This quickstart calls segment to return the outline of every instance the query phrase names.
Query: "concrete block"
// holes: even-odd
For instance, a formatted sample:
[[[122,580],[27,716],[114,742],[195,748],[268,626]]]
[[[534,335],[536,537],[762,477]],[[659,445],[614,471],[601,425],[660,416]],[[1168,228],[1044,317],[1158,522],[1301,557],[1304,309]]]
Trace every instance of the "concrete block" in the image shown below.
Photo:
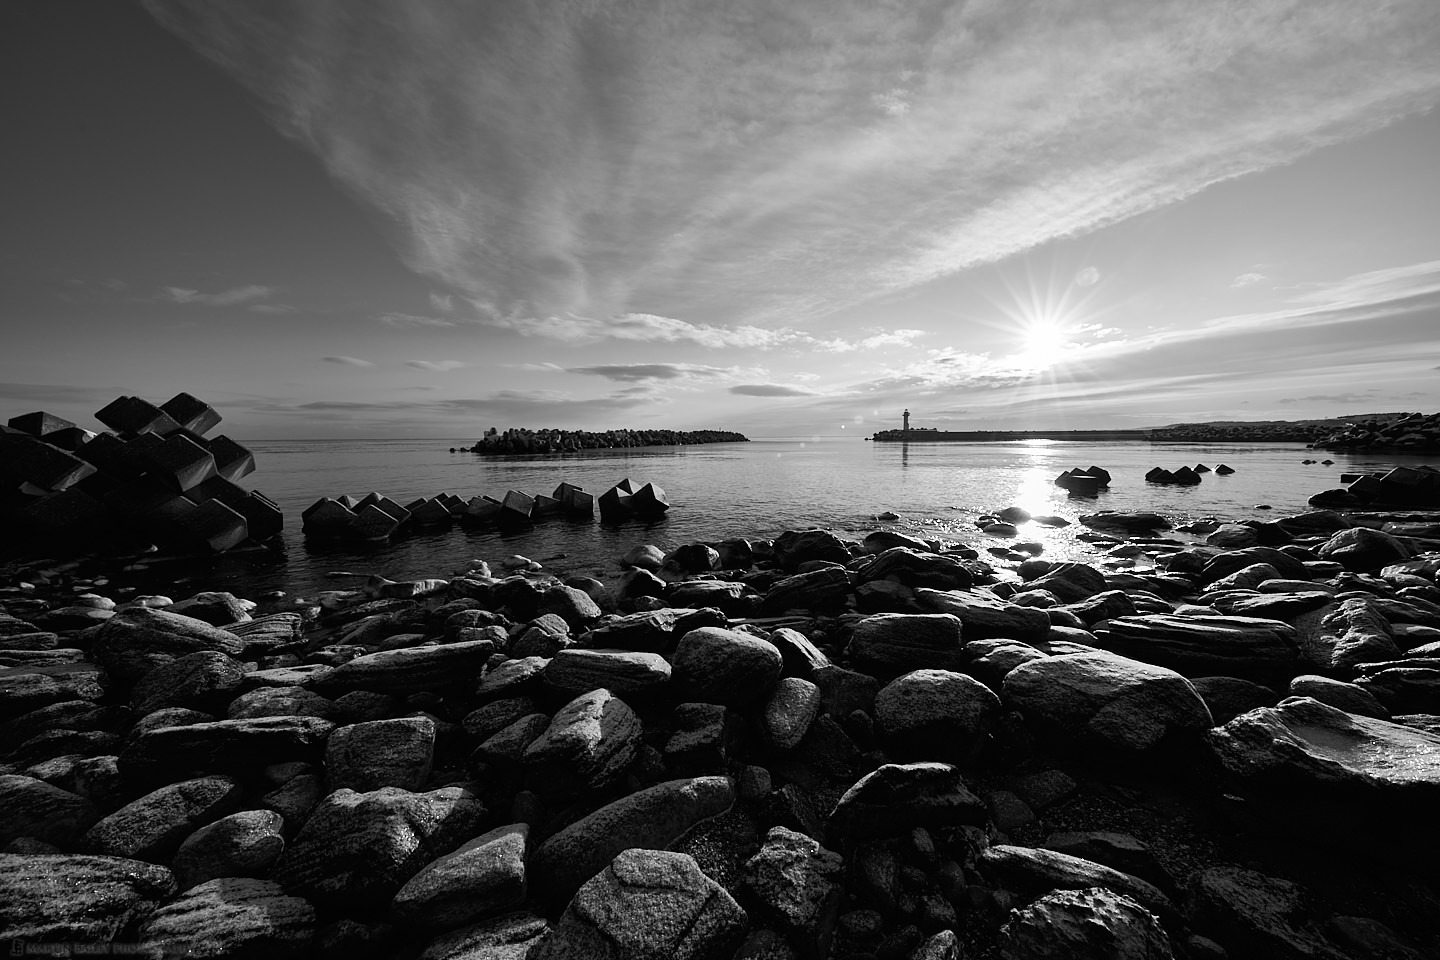
[[[28,483],[45,491],[60,491],[94,473],[96,468],[85,460],[27,434],[15,433],[0,436],[0,473],[12,486]]]
[[[222,552],[238,545],[248,538],[248,527],[244,516],[217,500],[213,499],[200,504],[177,520],[177,524],[182,536],[189,544],[216,552]]]
[[[230,506],[246,519],[250,538],[257,541],[265,541],[282,533],[284,521],[283,513],[276,503],[259,491],[250,491],[240,503]]]
[[[118,433],[133,435],[152,433],[164,436],[175,431],[180,425],[163,410],[139,397],[130,396],[118,398],[96,413],[97,419]]]
[[[8,426],[37,438],[43,438],[50,434],[64,429],[77,427],[73,422],[42,411],[16,416],[9,419]]]
[[[146,470],[139,446],[133,446],[111,433],[100,433],[76,450],[75,454],[106,474],[124,478],[137,477]]]
[[[210,405],[182,391],[161,405],[161,409],[170,416],[182,427],[202,435],[219,423],[222,418]]]
[[[379,540],[389,538],[398,528],[401,522],[374,503],[369,503],[355,511],[351,529],[353,535],[364,540]]]
[[[47,538],[56,537],[67,540],[105,541],[114,535],[114,527],[104,506],[101,502],[81,491],[70,489],[39,498],[22,510],[22,526],[43,547]]]
[[[72,453],[77,451],[97,435],[93,432],[77,426],[72,426],[52,431],[44,436],[45,442]]]
[[[356,515],[349,507],[338,500],[326,497],[318,500],[302,512],[302,528],[305,535],[324,538],[344,536],[351,530]]]
[[[221,435],[209,440],[209,449],[215,460],[217,474],[231,481],[237,481],[255,471],[255,461],[252,453],[242,445],[225,436]]]
[[[213,454],[184,435],[173,435],[166,438],[159,447],[147,454],[152,473],[164,480],[178,492],[184,492],[217,475],[217,467]]]

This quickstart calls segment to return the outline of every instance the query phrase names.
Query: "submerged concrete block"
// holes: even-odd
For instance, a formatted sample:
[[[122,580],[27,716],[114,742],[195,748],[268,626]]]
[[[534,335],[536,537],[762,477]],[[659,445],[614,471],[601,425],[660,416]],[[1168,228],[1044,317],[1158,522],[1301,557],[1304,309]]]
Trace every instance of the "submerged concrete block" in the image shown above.
[[[305,535],[319,537],[336,537],[346,535],[352,528],[355,518],[354,512],[345,504],[335,499],[326,497],[318,500],[302,512],[302,528]]]
[[[350,530],[353,535],[363,540],[378,540],[388,538],[399,528],[400,521],[375,503],[368,503],[355,511]]]
[[[217,552],[222,552],[240,544],[248,538],[248,526],[244,517],[214,498],[196,506],[177,520],[177,525],[182,537],[191,544]]]

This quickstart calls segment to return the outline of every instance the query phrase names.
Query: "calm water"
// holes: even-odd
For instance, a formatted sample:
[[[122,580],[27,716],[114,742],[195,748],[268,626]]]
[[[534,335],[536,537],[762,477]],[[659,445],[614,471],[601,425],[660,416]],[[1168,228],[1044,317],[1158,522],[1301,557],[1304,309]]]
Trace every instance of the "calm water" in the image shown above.
[[[1010,505],[1070,519],[1099,510],[1154,510],[1171,517],[1271,518],[1306,510],[1308,496],[1339,484],[1340,473],[1381,469],[1420,458],[1366,456],[1308,450],[1301,444],[1189,444],[1030,442],[970,444],[900,444],[824,438],[757,440],[746,443],[588,452],[563,456],[487,458],[449,450],[444,441],[251,442],[258,468],[245,482],[276,500],[287,514],[284,556],[234,556],[155,571],[195,589],[220,588],[251,596],[279,588],[298,596],[349,585],[326,574],[342,570],[406,578],[447,575],[472,557],[496,562],[517,554],[542,561],[555,573],[614,577],[617,557],[636,543],[650,542],[667,549],[689,542],[738,536],[769,537],[788,529],[822,526],[856,538],[883,526],[982,548],[1004,542],[979,533],[974,518]],[[445,491],[467,498],[481,493],[501,498],[507,489],[548,493],[563,480],[599,494],[625,476],[635,483],[654,482],[666,491],[673,508],[661,522],[616,525],[550,520],[521,535],[461,530],[412,535],[388,544],[349,546],[307,544],[301,534],[300,513],[319,497],[379,491],[402,503]],[[1050,482],[1060,471],[1095,464],[1113,473],[1112,487],[1095,498],[1073,498]],[[1237,471],[1228,477],[1208,474],[1197,487],[1156,486],[1142,480],[1147,469],[1227,463]],[[1074,538],[1083,528],[1051,529],[1030,525],[1021,528],[1021,538],[1041,541],[1050,558],[1079,557],[1089,548]],[[902,518],[888,525],[873,518],[888,510]],[[1301,464],[1307,458],[1335,460],[1332,466]]]

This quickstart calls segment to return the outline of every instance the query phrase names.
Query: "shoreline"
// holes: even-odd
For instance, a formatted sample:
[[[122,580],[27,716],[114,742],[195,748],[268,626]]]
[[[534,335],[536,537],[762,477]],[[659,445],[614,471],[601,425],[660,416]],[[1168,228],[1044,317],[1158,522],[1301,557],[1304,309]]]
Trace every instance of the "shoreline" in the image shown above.
[[[724,910],[723,936],[807,955],[943,956],[950,944],[985,958],[1038,924],[1105,915],[1118,937],[1158,938],[1177,956],[1207,956],[1206,940],[1244,956],[1262,942],[1260,915],[1218,919],[1216,891],[1262,890],[1279,897],[1300,881],[1316,899],[1291,933],[1336,950],[1354,947],[1341,917],[1365,917],[1424,952],[1440,949],[1440,912],[1401,908],[1440,901],[1420,865],[1440,850],[1440,830],[1411,819],[1403,836],[1385,827],[1417,796],[1440,799],[1440,720],[1378,718],[1440,712],[1440,686],[1409,675],[1440,670],[1440,604],[1440,513],[1311,513],[1269,522],[1191,524],[1182,543],[1155,514],[1090,514],[1087,563],[949,547],[883,529],[849,543],[819,530],[631,551],[616,578],[554,580],[540,564],[477,564],[458,577],[368,582],[310,598],[175,597],[116,605],[107,576],[0,590],[5,804],[16,812],[0,860],[0,892],[101,872],[114,909],[98,927],[91,900],[24,899],[26,918],[0,908],[0,939],[215,943],[230,951],[267,937],[281,956],[335,955],[364,943],[388,956],[460,957],[461,942],[523,945],[533,957],[562,956],[585,938],[639,934],[595,926],[574,896],[632,909],[621,876],[686,878],[665,901],[681,913],[700,889]],[[1259,723],[1332,760],[1335,738],[1433,750],[1405,794],[1390,793],[1383,770],[1358,769],[1382,789],[1374,804],[1307,778],[1278,787],[1247,778],[1243,743]],[[1338,861],[1313,842],[1320,825],[1275,817],[1299,798],[1351,823],[1359,851]],[[355,871],[345,834],[366,841],[366,870]],[[663,953],[703,943],[650,944]],[[620,855],[627,846],[673,853]]]

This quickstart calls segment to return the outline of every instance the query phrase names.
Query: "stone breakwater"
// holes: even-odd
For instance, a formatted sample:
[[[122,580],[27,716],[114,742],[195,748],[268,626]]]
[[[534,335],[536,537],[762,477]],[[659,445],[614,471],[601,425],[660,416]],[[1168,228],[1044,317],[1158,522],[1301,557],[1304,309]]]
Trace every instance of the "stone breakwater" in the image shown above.
[[[1316,440],[1312,446],[1320,449],[1425,453],[1440,453],[1440,413],[1428,415],[1415,413],[1402,415],[1389,421],[1369,420],[1347,426],[1344,430],[1329,434]]]
[[[598,432],[549,429],[533,430],[522,428],[511,428],[501,432],[493,428],[470,448],[459,448],[464,452],[501,455],[507,454],[561,453],[585,450],[739,442],[748,442],[748,438],[739,433],[713,430],[681,431],[666,429],[636,430],[623,429]]]
[[[61,570],[17,569],[0,595],[0,937],[34,953],[104,944],[137,955],[476,958],[1070,958],[1423,957],[1440,955],[1440,805],[1440,529],[1320,511],[1263,523],[1202,523],[1184,543],[1157,514],[1089,515],[1094,563],[1060,562],[1004,551],[1012,563],[882,530],[854,543],[820,530],[629,551],[611,581],[556,578],[518,557],[510,574],[475,560],[448,578],[368,583],[266,608],[222,592],[113,602],[103,578],[78,583]]]

